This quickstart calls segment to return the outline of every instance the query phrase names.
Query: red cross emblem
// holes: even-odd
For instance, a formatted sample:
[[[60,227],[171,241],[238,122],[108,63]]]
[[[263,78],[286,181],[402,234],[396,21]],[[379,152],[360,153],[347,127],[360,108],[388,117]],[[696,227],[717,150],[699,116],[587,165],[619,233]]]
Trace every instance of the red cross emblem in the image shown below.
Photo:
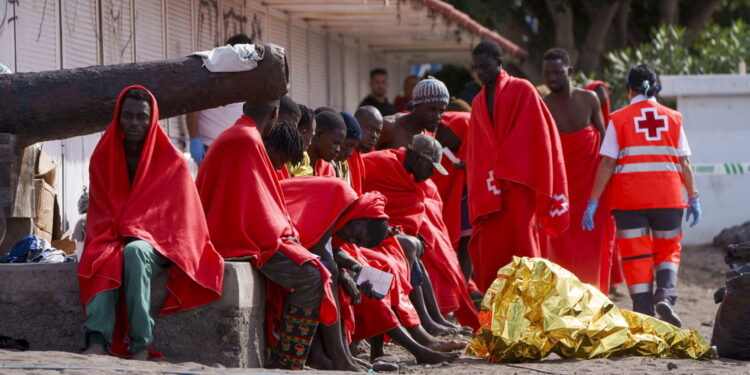
[[[567,198],[564,194],[553,194],[553,201],[550,208],[550,216],[553,217],[562,215],[569,210],[569,202]]]
[[[655,108],[644,108],[641,110],[642,116],[634,118],[635,128],[636,132],[644,133],[647,141],[656,141],[661,140],[661,133],[669,130],[667,117],[663,115],[659,115]]]

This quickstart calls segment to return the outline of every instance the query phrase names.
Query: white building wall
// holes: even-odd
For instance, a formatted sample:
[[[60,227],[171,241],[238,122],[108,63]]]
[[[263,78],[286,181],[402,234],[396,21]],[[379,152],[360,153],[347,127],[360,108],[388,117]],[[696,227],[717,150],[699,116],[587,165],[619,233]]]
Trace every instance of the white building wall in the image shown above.
[[[703,212],[703,218],[700,224],[693,228],[685,228],[684,242],[691,244],[708,243],[723,229],[750,220],[750,173],[748,144],[750,140],[750,128],[748,120],[750,116],[750,75],[713,75],[709,76],[662,76],[663,89],[661,96],[677,98],[677,110],[683,114],[684,127],[692,152],[691,160],[696,170],[695,180],[700,193],[700,199]],[[726,174],[727,170],[722,164],[714,173],[704,166],[722,163],[743,163],[744,170],[728,169],[734,174]]]
[[[293,27],[288,15],[271,9],[258,0],[27,0],[13,3],[0,1],[0,61],[15,71],[24,72],[154,60],[184,56],[194,51],[213,48],[241,30],[261,43],[274,43],[285,47],[289,55],[291,74],[291,95],[297,102],[313,107],[330,106],[338,110],[355,111],[360,100],[369,92],[369,70],[375,67],[386,67],[391,73],[391,81],[402,81],[402,74],[393,74],[396,70],[409,68],[359,46],[354,40],[342,38],[341,34],[330,34],[320,27],[314,27],[301,20],[294,20]],[[44,142],[42,147],[58,164],[56,187],[67,229],[73,227],[78,219],[77,201],[88,181],[88,161],[101,133],[61,140]],[[176,145],[183,146],[186,134],[184,116],[160,121]],[[392,101],[400,87],[391,83],[389,97]]]

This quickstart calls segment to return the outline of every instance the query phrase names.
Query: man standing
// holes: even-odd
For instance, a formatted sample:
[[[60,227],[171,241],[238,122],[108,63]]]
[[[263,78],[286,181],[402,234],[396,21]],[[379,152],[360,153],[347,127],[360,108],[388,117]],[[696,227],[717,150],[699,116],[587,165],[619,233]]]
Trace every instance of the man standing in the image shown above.
[[[485,291],[496,278],[497,270],[511,261],[514,255],[536,257],[540,256],[538,228],[543,228],[548,234],[557,235],[567,229],[569,217],[567,184],[560,141],[552,117],[532,84],[525,80],[512,77],[502,69],[502,51],[494,41],[483,41],[474,48],[472,55],[474,68],[484,86],[473,102],[468,134],[467,167],[467,178],[470,218],[473,225],[469,249],[475,269],[476,282],[480,291]]]
[[[691,227],[699,223],[701,212],[689,158],[691,152],[682,125],[682,114],[656,102],[654,97],[661,89],[656,72],[650,66],[639,65],[632,67],[627,77],[628,93],[631,104],[611,115],[611,124],[607,130],[600,153],[601,158],[588,205],[584,213],[582,225],[587,231],[596,228],[594,218],[600,196],[609,182],[612,195],[612,210],[617,226],[617,244],[621,252],[624,272],[634,311],[653,316],[655,311],[660,318],[678,327],[682,322],[673,309],[677,297],[675,290],[680,257],[682,232],[681,221],[685,204],[681,190],[684,184],[689,200],[686,219],[694,217]],[[653,290],[655,268],[656,290]]]
[[[397,96],[394,100],[394,108],[396,112],[400,112],[404,111],[408,103],[412,100],[412,96],[413,90],[416,85],[420,80],[414,75],[410,75],[405,78],[403,85],[404,96]]]
[[[202,161],[208,148],[214,140],[221,132],[231,126],[242,114],[243,103],[239,102],[205,110],[186,114],[187,131],[190,139],[189,150],[194,161],[199,165]],[[225,44],[233,46],[237,44],[253,44],[252,38],[244,34],[236,34],[228,39]]]
[[[571,221],[576,223],[582,219],[599,160],[598,150],[605,128],[598,98],[594,92],[573,87],[570,81],[572,70],[568,53],[561,49],[556,48],[547,51],[543,57],[543,75],[551,93],[544,97],[544,101],[553,117],[559,133],[565,162],[565,168],[568,184]],[[614,233],[607,231],[607,221],[612,220],[608,215],[600,215],[596,231],[585,231],[574,225],[558,237],[551,239],[551,247],[548,255],[549,259],[575,274],[581,281],[596,286],[604,293],[609,293],[608,285],[601,285],[601,275],[602,269],[609,271],[612,254],[612,242],[606,235],[613,238]]]
[[[284,308],[280,323],[267,311],[266,325],[270,325],[268,343],[277,342],[271,349],[273,365],[288,369],[303,369],[306,361],[312,339],[319,323],[330,325],[338,319],[335,300],[331,290],[331,275],[315,255],[301,245],[285,204],[280,186],[260,136],[268,136],[278,114],[279,100],[244,103],[243,116],[215,140],[199,170],[196,182],[207,218],[208,227],[217,250],[225,258],[250,258],[253,265],[271,282],[291,291],[286,297],[276,292],[266,295],[270,307],[280,300]],[[281,327],[285,328],[278,336],[272,335]]]
[[[388,87],[388,78],[386,69],[376,68],[370,71],[370,81],[371,93],[365,98],[362,101],[359,105],[359,107],[370,105],[378,109],[382,116],[386,116],[394,114],[396,112],[393,105],[389,103],[386,95]]]

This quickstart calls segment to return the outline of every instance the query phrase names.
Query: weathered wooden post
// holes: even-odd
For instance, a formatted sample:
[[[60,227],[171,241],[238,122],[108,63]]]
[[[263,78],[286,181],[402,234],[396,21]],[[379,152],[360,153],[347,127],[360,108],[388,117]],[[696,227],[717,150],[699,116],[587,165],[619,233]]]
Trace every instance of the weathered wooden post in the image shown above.
[[[10,218],[17,195],[26,188],[19,180],[20,166],[24,148],[37,142],[61,139],[103,131],[112,118],[116,99],[124,87],[138,84],[148,88],[157,99],[161,119],[237,102],[278,99],[287,93],[289,73],[286,57],[269,45],[258,46],[264,56],[254,70],[229,73],[212,73],[205,68],[200,57],[194,56],[154,62],[99,66],[54,71],[0,75],[0,154],[4,155],[0,163],[0,213]],[[5,231],[5,222],[0,218],[0,241]]]

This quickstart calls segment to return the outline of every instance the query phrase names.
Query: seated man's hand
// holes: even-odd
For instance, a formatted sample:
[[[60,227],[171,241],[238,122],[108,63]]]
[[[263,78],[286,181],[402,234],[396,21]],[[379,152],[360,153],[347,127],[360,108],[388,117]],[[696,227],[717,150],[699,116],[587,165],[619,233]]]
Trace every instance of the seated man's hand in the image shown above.
[[[360,292],[366,296],[371,299],[382,299],[382,297],[376,294],[373,290],[373,286],[371,282],[370,281],[366,281],[359,286],[359,288]]]
[[[345,291],[352,299],[351,304],[354,305],[358,305],[361,301],[361,294],[354,280],[351,275],[347,272],[342,270],[339,274],[339,280]]]

